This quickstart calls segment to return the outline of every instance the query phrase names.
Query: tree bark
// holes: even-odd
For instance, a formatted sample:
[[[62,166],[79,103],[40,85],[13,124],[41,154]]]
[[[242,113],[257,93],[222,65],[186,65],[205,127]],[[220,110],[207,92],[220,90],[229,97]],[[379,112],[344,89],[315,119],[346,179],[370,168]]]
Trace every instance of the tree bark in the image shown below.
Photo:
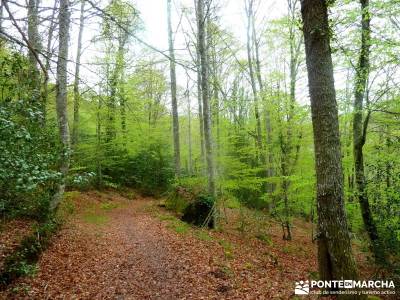
[[[253,0],[246,0],[247,27],[247,52],[249,73],[250,77],[250,81],[252,89],[254,101],[254,110],[256,121],[256,137],[258,152],[261,164],[264,165],[265,163],[265,158],[262,140],[261,122],[258,104],[258,93],[256,84],[256,80],[255,76],[254,71],[251,46],[252,42],[251,37],[251,33],[253,13]]]
[[[50,206],[53,211],[56,208],[61,200],[65,187],[65,180],[69,169],[70,155],[70,141],[68,121],[67,102],[67,70],[68,48],[70,16],[69,5],[69,0],[60,0],[59,21],[59,45],[57,67],[56,94],[56,109],[62,147],[60,170],[62,176],[62,180],[59,186],[59,188],[56,194],[53,198]]]
[[[371,249],[377,262],[384,262],[383,248],[380,244],[377,228],[372,215],[366,190],[366,184],[364,168],[364,160],[363,149],[366,139],[366,130],[368,123],[363,120],[363,108],[367,82],[369,76],[370,66],[369,59],[371,39],[369,0],[360,0],[362,13],[361,28],[361,46],[358,63],[356,70],[355,79],[353,130],[353,147],[354,161],[355,177],[357,192],[357,197],[359,201],[364,225],[370,239],[371,245]]]
[[[215,179],[215,169],[214,164],[213,149],[211,127],[211,118],[209,98],[208,66],[207,63],[207,52],[205,38],[206,40],[205,33],[206,33],[205,26],[206,20],[204,13],[204,0],[197,0],[197,16],[198,38],[198,45],[200,58],[201,76],[201,87],[203,107],[204,127],[205,149],[206,159],[207,165],[208,187],[208,191],[210,195],[214,197],[216,196]]]
[[[180,154],[179,119],[178,115],[177,94],[176,74],[175,61],[175,57],[173,35],[172,29],[171,12],[171,0],[167,0],[167,10],[168,32],[168,36],[170,63],[170,76],[171,98],[172,108],[173,130],[174,153],[175,171],[175,175],[179,178],[181,167]]]
[[[274,156],[272,149],[272,134],[271,117],[269,108],[267,103],[265,103],[266,108],[265,111],[265,122],[267,138],[266,143],[266,147],[265,147],[268,152],[268,158],[267,177],[273,177],[275,173],[273,166]],[[255,63],[257,79],[260,93],[263,94],[264,90],[264,85],[262,80],[261,71],[261,64],[259,50],[259,41],[257,40],[255,24],[255,19],[256,18],[252,17],[252,35],[255,53]],[[273,193],[274,189],[274,184],[267,184],[267,193]]]
[[[201,154],[201,161],[203,165],[205,162],[205,153],[204,132],[204,123],[203,112],[202,97],[201,78],[201,74],[200,55],[198,49],[198,44],[197,46],[197,51],[196,49],[197,59],[197,63],[196,61],[197,67],[196,66],[197,72],[197,93],[198,101],[199,121],[200,140]]]
[[[72,142],[72,146],[74,149],[78,142],[79,136],[79,119],[80,97],[79,87],[80,73],[80,64],[82,52],[82,40],[84,25],[84,13],[85,1],[81,0],[80,14],[80,18],[78,38],[77,52],[76,59],[75,68],[74,85],[73,89],[74,93],[74,106],[73,123]]]
[[[44,112],[44,114],[43,118],[45,123],[47,116],[47,110],[46,110],[48,98],[49,90],[48,82],[49,78],[48,74],[50,69],[50,65],[53,54],[53,52],[51,48],[53,40],[53,36],[56,25],[55,19],[58,1],[58,0],[54,2],[53,10],[51,15],[50,24],[48,32],[48,37],[46,51],[47,55],[45,65],[45,73],[43,85],[42,98],[44,109],[43,114]]]
[[[35,51],[40,50],[40,39],[38,29],[39,22],[38,17],[38,8],[40,0],[29,0],[28,5],[28,39],[30,44]],[[40,73],[39,71],[37,59],[32,51],[29,51],[29,56],[28,54],[29,59],[32,69],[34,83],[39,87],[40,87],[39,77]]]
[[[188,174],[191,176],[193,173],[193,168],[192,149],[192,139],[191,130],[192,132],[191,125],[191,108],[190,97],[189,86],[187,86],[186,95],[187,99],[188,119]]]
[[[357,280],[358,276],[355,261],[353,256],[344,204],[343,176],[339,132],[339,126],[330,43],[330,32],[328,18],[328,6],[327,1],[319,0],[304,0],[300,2],[303,22],[303,30],[305,41],[305,46],[312,117],[316,165],[317,189],[318,233],[318,252],[319,274],[321,280],[334,280],[347,279]],[[339,295],[337,299],[356,299],[353,295]],[[360,295],[357,299],[364,299],[366,298]]]

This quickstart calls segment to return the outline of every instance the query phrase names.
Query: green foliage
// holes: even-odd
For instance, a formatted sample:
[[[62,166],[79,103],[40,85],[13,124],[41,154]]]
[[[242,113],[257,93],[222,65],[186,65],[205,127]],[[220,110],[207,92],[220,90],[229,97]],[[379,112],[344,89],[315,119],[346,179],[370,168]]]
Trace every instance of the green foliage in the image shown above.
[[[92,189],[96,186],[96,173],[94,172],[80,172],[75,170],[71,170],[71,175],[67,177],[67,182],[68,186],[72,189],[76,189],[82,191],[84,191]]]
[[[214,217],[213,219],[215,200],[212,196],[205,194],[200,194],[193,198],[189,203],[184,210],[181,219],[186,222],[198,226],[207,226],[210,228],[214,228]]]
[[[173,169],[171,164],[172,158],[168,153],[166,146],[158,143],[151,144],[146,148],[142,150],[134,156],[128,162],[128,167],[130,171],[131,177],[135,186],[139,188],[147,194],[156,195],[167,190],[174,176]]]
[[[41,218],[45,218],[48,212],[48,205],[60,177],[57,171],[59,155],[59,143],[55,124],[50,122],[43,126],[43,112],[40,106],[36,101],[34,91],[30,88],[29,76],[20,78],[21,72],[26,71],[26,60],[19,55],[14,53],[4,54],[4,49],[0,48],[0,63],[3,67],[1,71],[0,79],[5,89],[0,101],[0,215],[6,215],[11,218],[20,215]]]

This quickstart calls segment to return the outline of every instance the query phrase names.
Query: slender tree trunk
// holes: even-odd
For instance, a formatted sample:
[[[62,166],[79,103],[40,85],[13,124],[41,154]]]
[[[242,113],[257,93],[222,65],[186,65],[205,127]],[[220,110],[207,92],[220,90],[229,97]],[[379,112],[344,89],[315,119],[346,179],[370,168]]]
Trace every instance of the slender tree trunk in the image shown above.
[[[343,176],[339,132],[338,112],[337,107],[333,73],[333,67],[331,55],[327,1],[315,0],[303,0],[301,6],[306,56],[314,138],[316,166],[317,188],[318,232],[318,252],[319,274],[321,280],[338,280],[342,279],[357,280],[358,276],[355,261],[353,256],[344,204]],[[337,299],[365,299],[365,296],[339,295]]]
[[[0,0],[0,32],[2,32],[3,28],[3,11],[4,11],[2,2]]]
[[[354,160],[355,178],[357,190],[357,195],[360,205],[364,225],[371,242],[371,249],[374,254],[375,258],[378,262],[384,262],[383,248],[380,243],[376,225],[372,215],[366,190],[366,184],[364,168],[364,160],[363,149],[366,139],[366,130],[368,123],[363,121],[363,103],[366,92],[366,86],[369,75],[370,67],[369,58],[371,39],[369,0],[360,0],[362,13],[361,30],[361,46],[358,64],[356,70],[355,81],[354,109],[353,128],[353,148]]]
[[[294,150],[296,149],[293,144],[293,120],[295,111],[296,95],[295,97],[297,76],[299,46],[296,49],[295,32],[296,4],[298,0],[288,0],[288,10],[289,26],[288,24],[289,34],[290,53],[289,74],[290,83],[289,92],[289,110],[287,114],[286,129],[286,137],[283,131],[280,136],[281,146],[281,159],[282,181],[282,187],[285,212],[285,218],[284,227],[286,230],[286,234],[284,234],[284,239],[291,240],[290,206],[289,199],[289,189],[291,182],[288,176],[291,176],[298,159],[294,159]],[[282,132],[284,127],[282,125]],[[300,148],[300,145],[296,146]]]
[[[56,25],[55,18],[57,8],[58,0],[54,2],[53,10],[51,15],[50,24],[48,32],[48,37],[46,51],[47,55],[45,65],[45,71],[46,73],[44,77],[42,96],[43,106],[44,106],[43,117],[45,123],[47,116],[47,106],[49,90],[48,81],[49,77],[48,74],[50,69],[50,65],[53,54],[53,52],[51,48],[53,40],[53,36]]]
[[[178,178],[180,175],[181,166],[180,155],[180,150],[179,127],[179,119],[178,114],[177,95],[176,75],[175,64],[175,57],[173,35],[172,29],[171,12],[171,0],[167,0],[168,30],[169,53],[170,59],[170,79],[172,111],[173,127],[174,154],[175,168],[175,174]]]
[[[265,120],[266,132],[267,136],[266,147],[265,147],[268,152],[268,158],[267,177],[273,177],[275,172],[273,167],[274,155],[272,149],[272,132],[270,111],[266,102],[265,105]],[[255,63],[257,79],[261,96],[265,92],[261,74],[261,64],[259,50],[259,41],[257,40],[255,24],[255,19],[256,18],[252,17],[252,34],[255,53]],[[274,184],[267,184],[267,193],[273,193],[274,189]]]
[[[204,0],[198,0],[197,5],[197,9],[198,43],[199,52],[200,56],[201,74],[201,85],[203,105],[204,128],[205,146],[205,150],[207,165],[208,187],[208,191],[211,196],[216,197],[215,178],[215,169],[214,164],[213,149],[211,127],[211,118],[209,98],[209,92],[208,71],[207,60],[206,37],[206,33],[205,26],[206,22],[204,12]]]
[[[121,128],[123,139],[123,145],[125,149],[127,145],[127,131],[126,112],[126,104],[127,100],[125,96],[125,91],[123,79],[125,76],[124,67],[121,71],[121,80],[119,92],[120,106],[121,124]]]
[[[192,149],[192,139],[191,130],[192,132],[191,125],[191,108],[190,97],[189,86],[187,86],[186,95],[187,99],[188,119],[188,171],[189,175],[192,175],[193,173],[193,168]]]
[[[197,81],[197,91],[199,118],[199,128],[200,134],[201,160],[202,164],[206,164],[205,153],[204,132],[204,124],[202,98],[202,91],[201,66],[199,48],[199,42],[197,38],[196,53],[196,59]]]
[[[84,25],[84,13],[85,1],[81,0],[80,15],[79,31],[78,36],[78,40],[76,60],[75,68],[74,87],[73,86],[74,94],[74,104],[73,125],[72,139],[71,141],[73,149],[78,142],[79,136],[79,119],[80,97],[79,87],[80,73],[80,64],[82,52],[82,40]]]
[[[120,110],[121,123],[122,141],[123,146],[126,150],[127,140],[127,136],[126,113],[126,104],[125,89],[124,85],[125,83],[124,79],[125,75],[125,46],[129,35],[125,34],[119,38],[119,44],[116,61],[116,68],[115,73],[116,71],[117,85],[118,95]]]
[[[40,39],[38,29],[39,23],[38,8],[40,0],[29,0],[28,5],[28,40],[31,46],[35,51],[40,50]],[[40,76],[37,59],[33,52],[29,50],[29,56],[28,54],[29,59],[32,69],[32,78],[36,88],[37,88],[37,96],[39,95],[40,87],[40,80],[39,76]]]
[[[65,187],[65,180],[69,169],[70,155],[70,140],[68,123],[67,100],[67,70],[68,48],[70,16],[69,5],[69,0],[60,0],[59,21],[59,46],[57,66],[56,97],[56,109],[62,147],[60,170],[62,175],[62,180],[58,191],[54,197],[50,206],[53,211],[56,208],[61,200]]]
[[[258,93],[256,85],[256,80],[255,76],[254,71],[251,46],[252,42],[251,37],[251,33],[253,13],[253,0],[246,1],[247,25],[247,52],[250,81],[252,89],[254,100],[254,106],[256,122],[256,137],[258,152],[261,164],[265,165],[265,158],[262,140],[261,122],[258,104]]]
[[[96,171],[97,181],[97,188],[101,189],[103,187],[102,176],[102,162],[103,158],[102,143],[102,136],[101,132],[102,128],[102,119],[101,115],[102,105],[102,101],[101,97],[102,96],[98,97],[98,101],[96,117],[96,150],[97,154],[96,165],[97,173]]]

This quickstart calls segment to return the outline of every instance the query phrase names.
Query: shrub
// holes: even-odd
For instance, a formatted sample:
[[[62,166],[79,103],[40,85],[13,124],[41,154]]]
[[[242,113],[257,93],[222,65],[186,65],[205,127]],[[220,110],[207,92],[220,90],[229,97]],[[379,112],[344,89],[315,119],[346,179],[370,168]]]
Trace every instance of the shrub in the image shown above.
[[[60,174],[56,171],[59,157],[58,152],[59,144],[55,133],[51,124],[47,127],[39,125],[41,118],[41,111],[33,106],[27,108],[26,101],[11,101],[9,102],[0,102],[0,166],[0,215],[7,215],[8,217],[25,216],[42,218],[47,214],[49,202],[60,178]]]
[[[214,226],[214,220],[212,216],[214,208],[215,199],[211,196],[202,194],[196,197],[194,201],[190,202],[186,208],[184,209],[183,214],[181,219],[186,222],[198,226],[202,226],[206,225],[211,228],[215,227]]]

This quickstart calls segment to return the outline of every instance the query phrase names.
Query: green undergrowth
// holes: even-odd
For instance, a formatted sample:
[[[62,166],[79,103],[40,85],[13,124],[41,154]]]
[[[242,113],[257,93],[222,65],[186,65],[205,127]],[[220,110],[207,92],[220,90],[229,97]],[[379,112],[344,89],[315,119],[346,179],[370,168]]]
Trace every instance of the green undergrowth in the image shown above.
[[[98,225],[102,225],[106,224],[109,220],[110,219],[107,213],[121,206],[120,204],[112,201],[107,201],[99,203],[94,203],[88,206],[85,210],[82,216],[82,219],[86,222],[90,224]]]
[[[96,225],[103,225],[107,223],[109,219],[107,216],[99,214],[93,213],[87,213],[83,215],[83,218],[85,222]]]
[[[100,204],[100,207],[102,210],[109,211],[118,207],[120,206],[116,203],[114,202],[105,202]]]
[[[166,222],[167,222],[167,228],[171,229],[176,232],[180,234],[187,234],[191,233],[193,236],[199,240],[208,242],[213,240],[213,238],[210,234],[208,230],[189,225],[185,222],[181,221],[180,219],[173,215],[169,214],[164,214],[157,212],[159,213],[155,213],[155,217],[161,221]]]
[[[46,218],[41,218],[40,223],[34,223],[31,234],[24,237],[15,251],[5,258],[3,269],[0,272],[0,287],[1,289],[5,287],[16,279],[23,276],[34,276],[38,270],[37,262],[41,253],[50,245],[52,237],[61,227],[67,217],[75,212],[74,200],[80,196],[80,192],[73,191],[64,193],[63,201],[60,204],[55,214],[48,214]]]
[[[50,217],[48,220],[42,223],[34,225],[34,229],[32,233],[24,238],[23,239],[20,244],[14,252],[6,258],[3,270],[0,274],[0,285],[3,287],[10,283],[19,277],[24,276],[34,276],[37,270],[37,261],[40,255],[50,244],[51,238],[60,227],[62,223],[60,218]]]

